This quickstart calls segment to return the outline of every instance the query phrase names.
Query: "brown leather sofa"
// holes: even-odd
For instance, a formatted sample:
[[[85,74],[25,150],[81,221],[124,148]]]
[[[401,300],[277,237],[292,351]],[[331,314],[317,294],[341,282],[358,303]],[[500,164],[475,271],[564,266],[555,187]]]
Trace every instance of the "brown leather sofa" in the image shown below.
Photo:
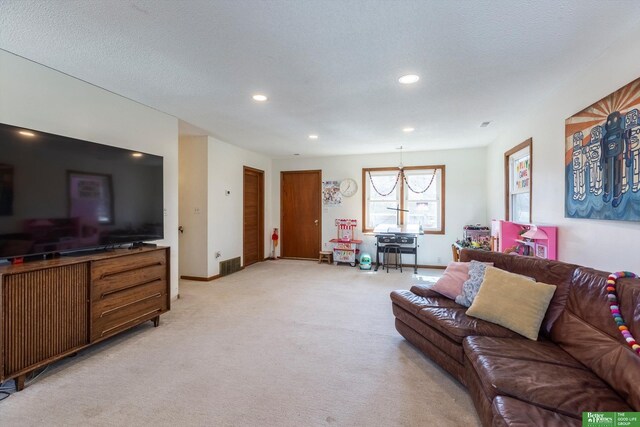
[[[424,286],[413,286],[410,291],[402,290],[392,292],[391,296],[396,328],[400,334],[467,387],[484,426],[523,426],[527,425],[564,426],[581,426],[582,411],[640,411],[640,359],[626,343],[611,316],[606,296],[607,273],[566,263],[535,258],[472,250],[461,250],[460,261],[474,260],[494,263],[494,267],[535,278],[539,282],[554,284],[557,288],[542,324],[538,341],[533,341],[498,325],[465,315],[466,308]],[[640,337],[640,279],[622,279],[617,286],[620,309],[630,331],[636,337]]]

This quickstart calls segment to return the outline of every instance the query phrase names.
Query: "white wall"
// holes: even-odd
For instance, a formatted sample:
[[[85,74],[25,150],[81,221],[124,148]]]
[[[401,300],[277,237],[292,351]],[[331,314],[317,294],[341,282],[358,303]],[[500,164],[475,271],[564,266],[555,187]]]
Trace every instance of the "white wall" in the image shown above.
[[[501,134],[497,141],[489,146],[487,152],[489,208],[488,218],[504,219],[504,177],[503,156],[505,151],[528,138],[533,137],[533,168],[532,221],[536,223],[559,226],[559,259],[608,271],[625,270],[640,272],[640,222],[630,222],[564,218],[564,165],[565,119],[620,88],[640,76],[640,44],[628,43],[624,40],[637,40],[640,36],[640,28],[636,28],[598,58],[589,58],[579,67],[573,81],[557,82],[560,88],[555,95],[541,103],[531,112],[523,112],[523,121]]]
[[[270,252],[270,233],[269,224],[271,224],[272,201],[271,190],[269,184],[272,178],[271,173],[271,159],[263,155],[234,146],[209,137],[208,142],[208,270],[208,276],[213,276],[219,274],[219,261],[242,256],[243,250],[243,165],[265,171],[265,258]],[[216,251],[221,253],[220,259],[215,258]],[[226,195],[227,189],[231,194]]]
[[[179,141],[179,222],[184,231],[179,235],[180,245],[179,275],[184,276],[189,276],[205,278],[209,276],[207,263],[208,255],[208,183],[207,179],[208,171],[208,138],[204,136],[180,136]]]
[[[487,224],[486,211],[486,185],[485,147],[461,150],[447,150],[404,153],[403,162],[404,166],[423,166],[444,164],[446,168],[446,192],[445,235],[424,235],[419,238],[419,250],[418,265],[445,265],[452,259],[451,246],[458,238],[462,238],[462,227],[467,224]],[[285,171],[322,169],[323,181],[353,178],[358,184],[358,191],[353,197],[343,198],[343,204],[339,207],[323,207],[322,218],[322,240],[325,247],[330,248],[327,242],[337,236],[335,218],[354,218],[358,220],[358,238],[363,237],[364,242],[360,249],[375,256],[374,238],[370,235],[362,236],[362,168],[383,167],[393,167],[399,165],[401,155],[397,152],[389,154],[367,154],[348,156],[278,159],[273,161],[273,179],[272,183],[273,203],[273,220],[272,227],[279,227],[280,215],[280,172]],[[407,255],[402,262],[409,263],[414,261]]]
[[[0,50],[0,122],[109,145],[146,152],[164,157],[164,173],[165,239],[158,244],[171,246],[171,296],[177,295],[178,287],[178,120],[172,117],[38,64]]]

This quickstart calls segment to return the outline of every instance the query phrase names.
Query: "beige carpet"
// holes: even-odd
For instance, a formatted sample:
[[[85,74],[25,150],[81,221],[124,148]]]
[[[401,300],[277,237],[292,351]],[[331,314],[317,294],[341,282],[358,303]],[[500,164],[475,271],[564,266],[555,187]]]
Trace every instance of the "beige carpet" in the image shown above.
[[[228,277],[210,283],[180,282],[180,299],[174,302],[170,313],[162,316],[160,328],[153,328],[150,322],[107,342],[53,365],[24,390],[0,402],[0,426],[140,426],[177,425],[200,426],[478,426],[479,422],[471,401],[464,388],[403,339],[394,329],[389,293],[393,289],[406,289],[425,276],[437,276],[439,271],[420,271],[423,277],[412,276],[411,271],[365,272],[346,266],[332,266],[305,261],[280,260],[260,263]]]

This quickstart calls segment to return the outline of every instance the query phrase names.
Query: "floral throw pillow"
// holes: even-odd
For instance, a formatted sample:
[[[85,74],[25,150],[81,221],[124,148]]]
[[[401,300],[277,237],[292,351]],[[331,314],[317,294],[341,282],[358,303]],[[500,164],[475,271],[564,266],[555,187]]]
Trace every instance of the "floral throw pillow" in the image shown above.
[[[464,282],[462,288],[462,294],[455,297],[455,302],[466,307],[470,307],[478,292],[483,281],[487,265],[484,263],[472,260],[469,265],[469,279]]]

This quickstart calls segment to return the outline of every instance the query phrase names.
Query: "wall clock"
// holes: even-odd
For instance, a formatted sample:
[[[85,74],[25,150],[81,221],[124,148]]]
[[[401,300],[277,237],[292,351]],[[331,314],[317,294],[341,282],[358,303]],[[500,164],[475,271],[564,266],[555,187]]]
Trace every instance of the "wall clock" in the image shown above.
[[[357,191],[357,184],[355,180],[350,178],[349,178],[342,180],[340,184],[340,191],[342,195],[346,197],[350,197],[354,195]]]

